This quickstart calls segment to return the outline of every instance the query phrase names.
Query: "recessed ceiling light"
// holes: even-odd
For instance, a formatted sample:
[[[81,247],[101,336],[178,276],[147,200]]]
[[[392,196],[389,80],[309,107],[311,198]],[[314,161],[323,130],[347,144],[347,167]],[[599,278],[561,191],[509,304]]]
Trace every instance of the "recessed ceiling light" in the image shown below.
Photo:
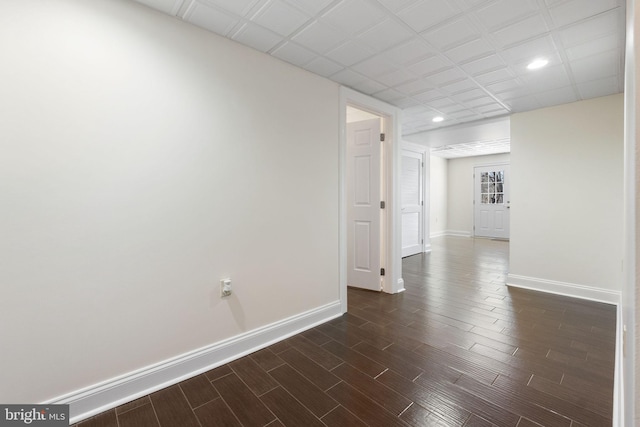
[[[545,59],[536,59],[527,65],[527,69],[532,70],[538,69],[543,67],[547,65],[549,61]]]
[[[433,122],[436,123],[444,121],[444,118],[440,116],[437,116],[432,119]]]

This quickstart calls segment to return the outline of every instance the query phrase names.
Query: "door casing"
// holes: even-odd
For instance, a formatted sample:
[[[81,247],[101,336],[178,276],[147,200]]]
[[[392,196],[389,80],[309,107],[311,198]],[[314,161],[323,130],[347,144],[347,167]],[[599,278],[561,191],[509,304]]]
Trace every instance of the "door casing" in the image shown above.
[[[401,170],[401,155],[400,132],[401,109],[348,88],[340,87],[340,160],[339,164],[340,172],[340,204],[339,215],[340,219],[339,230],[340,239],[339,254],[339,295],[343,312],[347,312],[347,219],[346,174],[347,147],[346,138],[346,115],[347,105],[375,114],[382,117],[385,131],[385,140],[383,144],[383,153],[385,174],[384,185],[386,189],[385,212],[382,219],[384,230],[383,242],[385,242],[383,260],[385,271],[385,277],[382,290],[387,293],[396,293],[404,291],[404,282],[402,278],[400,205],[399,201],[400,189],[399,171]]]

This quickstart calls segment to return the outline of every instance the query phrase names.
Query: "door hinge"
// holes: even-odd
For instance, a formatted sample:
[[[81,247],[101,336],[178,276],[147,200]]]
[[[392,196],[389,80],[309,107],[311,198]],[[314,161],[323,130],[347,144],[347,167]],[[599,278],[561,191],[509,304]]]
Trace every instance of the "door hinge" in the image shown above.
[[[421,200],[421,205],[424,206],[424,202],[422,201]]]
[[[424,244],[424,239],[421,239],[421,244]]]
[[[385,269],[383,268],[380,269],[380,274],[381,276],[385,276]]]
[[[385,209],[386,205],[385,201],[381,201],[380,203],[380,207],[381,209]]]
[[[383,142],[385,141],[385,135],[386,134],[382,133],[380,135],[380,141]]]

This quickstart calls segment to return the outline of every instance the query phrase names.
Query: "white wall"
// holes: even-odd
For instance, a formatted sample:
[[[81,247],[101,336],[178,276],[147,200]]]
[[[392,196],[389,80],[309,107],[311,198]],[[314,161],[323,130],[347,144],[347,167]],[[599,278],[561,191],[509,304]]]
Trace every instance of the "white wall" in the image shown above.
[[[0,280],[1,402],[40,402],[326,305],[338,300],[339,148],[338,85],[129,1],[119,0],[4,0],[0,5],[0,49],[4,66],[0,67]],[[234,295],[226,300],[219,299],[219,280],[227,275],[233,279]]]
[[[429,181],[430,201],[429,219],[430,223],[430,233],[431,237],[437,237],[445,234],[447,229],[447,189],[448,171],[447,173],[448,160],[443,158],[431,155],[430,158],[430,177]]]
[[[603,299],[615,298],[622,285],[623,230],[623,96],[620,94],[512,115],[511,121],[511,169],[512,183],[510,265],[509,283],[539,287],[550,286],[550,290]],[[591,292],[594,287],[604,292]]]
[[[447,223],[448,233],[451,234],[473,236],[473,174],[475,166],[502,163],[509,163],[510,159],[510,154],[501,154],[448,159],[448,179],[447,196],[448,202]],[[511,191],[514,191],[513,186]]]

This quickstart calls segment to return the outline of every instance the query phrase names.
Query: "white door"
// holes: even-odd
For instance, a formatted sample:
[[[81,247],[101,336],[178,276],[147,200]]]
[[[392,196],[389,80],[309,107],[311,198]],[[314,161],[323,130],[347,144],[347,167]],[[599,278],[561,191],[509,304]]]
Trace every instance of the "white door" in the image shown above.
[[[482,166],[474,168],[474,235],[480,237],[485,237],[509,239],[510,209],[510,200],[509,191],[510,185],[509,164],[501,164],[503,165]]]
[[[401,185],[401,213],[402,235],[402,257],[409,256],[423,252],[423,185],[424,167],[423,154],[418,152],[403,149],[402,156]]]
[[[347,124],[347,206],[348,260],[347,285],[377,291],[381,291],[381,235],[380,231],[381,172],[381,147],[380,136],[381,122],[379,118]]]

